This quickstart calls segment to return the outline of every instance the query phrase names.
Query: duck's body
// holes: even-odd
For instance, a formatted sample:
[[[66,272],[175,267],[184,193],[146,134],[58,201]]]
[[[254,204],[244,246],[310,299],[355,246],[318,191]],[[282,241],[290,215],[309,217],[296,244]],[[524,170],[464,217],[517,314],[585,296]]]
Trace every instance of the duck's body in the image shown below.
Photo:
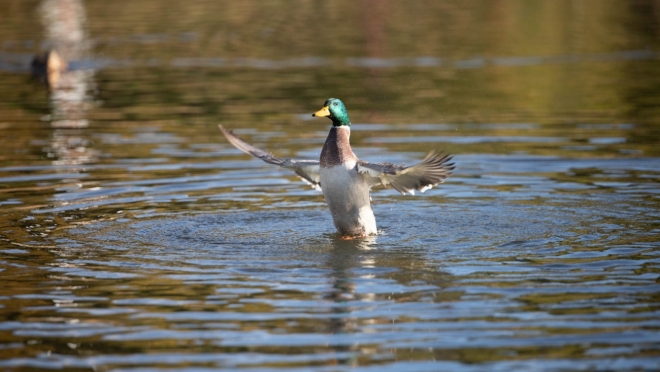
[[[403,194],[414,194],[414,190],[424,191],[442,182],[451,175],[454,167],[450,162],[451,156],[430,152],[423,161],[414,166],[408,167],[387,163],[371,163],[359,160],[352,150],[350,144],[350,121],[345,106],[340,100],[332,98],[326,101],[323,108],[312,116],[329,117],[333,123],[321,153],[320,161],[309,160],[281,159],[242,140],[220,126],[221,131],[234,146],[269,163],[278,165],[292,170],[308,183],[318,190],[322,190],[333,218],[334,225],[342,236],[361,236],[377,234],[375,218],[371,205],[370,188],[376,185],[391,186]]]
[[[320,164],[320,179],[323,193],[333,218],[334,225],[341,234],[355,236],[376,234],[377,230],[374,216],[370,201],[370,186],[364,181],[362,176],[357,169],[357,163],[358,159],[352,151],[349,141],[350,127],[332,127],[321,153]]]

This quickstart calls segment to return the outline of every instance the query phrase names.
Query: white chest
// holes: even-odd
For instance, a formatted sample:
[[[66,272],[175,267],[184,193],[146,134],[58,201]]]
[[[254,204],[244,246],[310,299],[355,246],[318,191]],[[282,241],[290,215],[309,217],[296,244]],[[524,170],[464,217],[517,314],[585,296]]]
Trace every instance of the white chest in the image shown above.
[[[360,179],[361,177],[355,168],[355,162],[351,164],[340,165],[329,168],[321,168],[320,171],[321,186],[326,199],[336,202],[344,201],[347,202],[354,198],[355,194],[365,192],[362,190],[367,184],[361,185]],[[366,191],[368,192],[368,187]]]
[[[362,178],[361,174],[357,173],[354,160],[348,164],[340,165],[328,168],[320,168],[321,186],[328,206],[332,214],[335,225],[340,232],[344,234],[376,234],[376,228],[375,218],[370,203],[369,186]]]

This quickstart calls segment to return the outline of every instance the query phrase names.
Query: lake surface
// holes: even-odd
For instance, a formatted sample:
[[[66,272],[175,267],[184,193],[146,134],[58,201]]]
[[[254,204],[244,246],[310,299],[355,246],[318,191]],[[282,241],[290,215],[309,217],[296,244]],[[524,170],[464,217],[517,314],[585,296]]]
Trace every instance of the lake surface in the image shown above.
[[[0,7],[0,199],[0,369],[10,371],[58,370],[85,371],[249,370],[256,371],[649,371],[660,370],[660,4],[656,1],[448,2],[349,1],[272,3],[150,0],[101,2],[7,0]],[[216,128],[219,123],[278,156],[317,159],[331,122],[311,116],[329,96],[343,99],[352,118],[352,149],[365,161],[413,164],[434,148],[454,154],[457,170],[443,185],[411,198],[386,188],[372,191],[379,236],[349,241],[339,239],[322,196],[287,171],[259,161],[233,148]],[[30,65],[35,54],[56,49],[69,68],[46,75]]]

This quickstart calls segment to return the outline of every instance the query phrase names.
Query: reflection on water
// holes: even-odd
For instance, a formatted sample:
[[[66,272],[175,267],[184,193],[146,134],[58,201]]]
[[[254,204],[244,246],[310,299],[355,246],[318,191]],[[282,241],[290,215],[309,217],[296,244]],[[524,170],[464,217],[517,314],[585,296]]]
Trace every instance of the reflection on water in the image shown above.
[[[52,165],[77,165],[94,163],[97,159],[97,152],[90,148],[90,143],[84,132],[73,132],[70,128],[84,128],[88,126],[87,113],[93,103],[93,98],[90,93],[93,88],[94,71],[90,69],[74,70],[69,68],[69,61],[76,61],[88,57],[90,44],[86,32],[85,23],[86,19],[83,4],[78,0],[45,0],[40,5],[39,10],[45,30],[45,46],[48,51],[34,58],[31,64],[32,72],[47,86],[50,106],[50,113],[46,116],[52,128],[67,128],[54,130],[47,151],[47,156],[54,159]]]
[[[0,7],[10,16],[0,29],[0,132],[0,336],[0,369],[124,370],[223,369],[346,371],[351,370],[462,371],[657,370],[660,339],[657,295],[660,291],[660,194],[658,20],[657,1],[561,1],[538,3],[512,0],[481,3],[365,1],[288,4],[137,1],[132,2],[10,1]],[[364,241],[338,240],[322,196],[285,170],[268,166],[237,151],[216,131],[219,122],[279,156],[317,158],[329,127],[311,120],[310,113],[330,95],[344,99],[352,115],[354,152],[365,160],[412,164],[434,146],[456,154],[457,172],[444,186],[413,197],[376,189],[372,196],[381,234]],[[53,50],[62,58],[59,68],[51,61],[50,90],[27,80],[32,55]],[[38,67],[48,73],[48,57]]]
[[[50,122],[54,128],[79,128],[89,126],[85,114],[92,102],[90,94],[94,71],[89,69],[81,70],[69,70],[67,61],[76,61],[85,58],[89,53],[90,44],[86,32],[85,23],[86,19],[83,4],[78,0],[44,0],[40,6],[40,10],[45,30],[46,46],[51,50],[42,57],[35,59],[33,66],[37,66],[36,72],[47,75],[44,77],[49,89],[49,96],[52,109]],[[56,149],[63,144],[55,144]]]
[[[106,59],[100,60],[73,60],[73,66],[99,69],[107,68],[163,67],[186,68],[204,67],[211,68],[251,68],[269,70],[305,68],[330,67],[336,68],[357,67],[372,69],[382,69],[408,67],[445,67],[459,69],[474,69],[499,66],[506,67],[564,64],[578,64],[592,62],[615,62],[637,60],[643,61],[647,60],[652,61],[660,58],[660,52],[645,50],[628,50],[611,53],[599,54],[545,56],[528,56],[481,58],[455,61],[432,57],[396,58],[363,58],[351,57],[344,59],[332,59],[321,57],[311,57],[276,60],[249,58],[238,58],[232,59],[219,57],[189,58],[180,57],[167,61],[152,60],[145,62],[129,60]],[[9,59],[13,56],[9,55],[5,57]]]

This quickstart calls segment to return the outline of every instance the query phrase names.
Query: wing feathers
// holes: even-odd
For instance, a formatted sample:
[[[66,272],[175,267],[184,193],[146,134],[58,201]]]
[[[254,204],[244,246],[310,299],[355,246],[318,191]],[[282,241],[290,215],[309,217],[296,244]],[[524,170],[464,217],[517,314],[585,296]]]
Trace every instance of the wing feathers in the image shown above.
[[[319,161],[298,159],[285,159],[279,158],[268,152],[252,145],[244,141],[234,134],[233,131],[225,129],[221,124],[218,127],[230,143],[238,149],[246,153],[254,156],[270,164],[274,164],[289,169],[293,171],[307,183],[311,185],[315,189],[321,191]]]
[[[407,167],[389,163],[370,163],[361,160],[357,162],[357,169],[363,176],[370,186],[382,185],[386,187],[392,187],[404,195],[408,193],[414,195],[415,190],[423,192],[442,182],[452,174],[455,168],[454,163],[450,163],[453,156],[431,150],[421,162],[413,166]],[[320,176],[320,165],[318,160],[286,159],[279,158],[268,152],[252,145],[242,140],[231,131],[219,125],[219,128],[230,143],[240,150],[256,157],[267,163],[277,165],[292,170],[307,183],[317,190],[321,191]]]
[[[410,167],[401,166],[390,163],[370,163],[362,161],[358,161],[358,171],[363,174],[371,186],[379,185],[390,186],[403,194],[409,193],[413,196],[415,190],[423,192],[440,183],[450,176],[455,168],[453,163],[449,163],[453,157],[449,154],[444,154],[433,151],[428,153],[422,162]]]

